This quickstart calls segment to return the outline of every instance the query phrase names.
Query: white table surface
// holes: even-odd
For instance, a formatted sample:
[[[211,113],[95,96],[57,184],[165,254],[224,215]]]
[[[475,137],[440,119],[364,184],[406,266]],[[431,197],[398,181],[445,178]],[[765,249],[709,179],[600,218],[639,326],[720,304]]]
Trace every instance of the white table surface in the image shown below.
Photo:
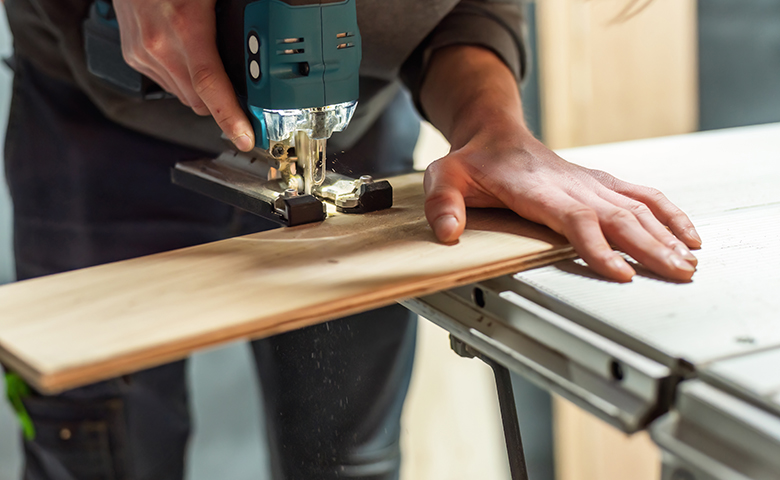
[[[516,276],[561,302],[572,306],[603,323],[606,330],[612,329],[628,335],[669,357],[683,359],[700,369],[717,360],[780,347],[780,124],[765,125],[559,151],[564,158],[582,165],[607,171],[625,180],[657,187],[690,215],[703,239],[703,248],[697,252],[699,267],[691,283],[681,284],[668,282],[642,271],[630,284],[622,284],[606,281],[575,264],[565,263],[524,272]],[[780,388],[780,353],[776,353],[774,374],[776,388]],[[722,368],[728,369],[734,363],[724,363]]]

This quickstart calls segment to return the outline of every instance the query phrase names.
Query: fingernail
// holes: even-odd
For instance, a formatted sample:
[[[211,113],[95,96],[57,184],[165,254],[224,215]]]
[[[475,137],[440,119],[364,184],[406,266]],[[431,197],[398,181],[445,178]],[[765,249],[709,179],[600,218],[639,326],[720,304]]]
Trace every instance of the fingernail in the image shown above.
[[[694,265],[697,265],[698,261],[696,257],[692,254],[688,248],[682,244],[677,243],[673,248],[676,253],[685,260]]]
[[[635,270],[628,265],[625,260],[619,257],[615,257],[610,261],[610,265],[612,269],[618,271],[621,275],[629,277],[629,279],[635,275]]]
[[[692,272],[696,271],[695,267],[678,255],[676,254],[672,254],[668,257],[670,261],[674,267],[680,270]]]
[[[458,227],[458,222],[455,216],[449,215],[444,215],[435,220],[434,225],[434,231],[439,239],[445,239],[446,241],[455,240],[451,238]]]
[[[697,233],[695,229],[691,228],[687,233],[690,239],[691,239],[696,242],[700,245],[702,244],[702,240],[698,233]]]
[[[245,133],[233,139],[233,142],[239,150],[244,151],[248,151],[252,149],[253,143],[250,137]]]

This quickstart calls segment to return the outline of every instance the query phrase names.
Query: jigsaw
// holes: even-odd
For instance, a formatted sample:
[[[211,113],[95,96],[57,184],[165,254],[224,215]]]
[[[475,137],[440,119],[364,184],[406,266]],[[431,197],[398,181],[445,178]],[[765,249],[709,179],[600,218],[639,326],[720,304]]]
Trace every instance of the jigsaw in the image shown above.
[[[253,126],[256,139],[255,149],[247,154],[230,148],[216,158],[177,163],[172,170],[172,182],[287,226],[291,226],[324,220],[327,215],[326,201],[343,213],[364,213],[392,207],[392,188],[388,181],[375,181],[369,176],[353,178],[328,171],[326,150],[328,139],[348,126],[358,102],[361,43],[354,0],[219,0],[216,5],[218,50],[239,100]],[[158,86],[122,61],[118,27],[111,3],[106,0],[96,0],[84,25],[85,46],[89,71],[129,94],[151,100],[167,96]]]

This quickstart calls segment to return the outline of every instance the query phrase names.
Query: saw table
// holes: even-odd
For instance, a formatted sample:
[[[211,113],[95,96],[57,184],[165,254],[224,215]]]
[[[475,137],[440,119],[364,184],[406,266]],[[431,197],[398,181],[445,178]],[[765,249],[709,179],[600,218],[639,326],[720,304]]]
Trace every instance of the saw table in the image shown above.
[[[581,260],[564,260],[551,265],[405,301],[404,305],[449,331],[456,353],[483,358],[495,370],[513,479],[527,478],[508,372],[515,371],[544,389],[559,394],[626,433],[647,429],[664,453],[663,480],[780,479],[780,219],[780,124],[776,124],[582,148],[560,152],[565,159],[585,166],[605,170],[624,180],[656,186],[691,216],[704,242],[697,254],[700,266],[691,283],[670,283],[639,267],[633,283],[621,284],[605,280],[589,270]]]

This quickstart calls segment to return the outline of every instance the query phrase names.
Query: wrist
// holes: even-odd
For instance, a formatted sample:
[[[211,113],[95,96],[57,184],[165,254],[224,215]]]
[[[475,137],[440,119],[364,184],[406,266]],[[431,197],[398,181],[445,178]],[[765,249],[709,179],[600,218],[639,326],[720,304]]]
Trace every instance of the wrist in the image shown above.
[[[485,108],[481,106],[476,106],[472,109],[464,109],[463,114],[454,122],[448,138],[453,150],[457,150],[475,141],[479,143],[488,143],[496,145],[510,143],[522,145],[536,140],[526,125],[522,116],[500,108]]]
[[[431,122],[442,132],[456,151],[477,137],[493,138],[497,140],[511,138],[516,140],[518,135],[531,136],[524,122],[518,85],[514,76],[506,65],[492,51],[479,47],[463,45],[447,47],[436,51],[430,63],[428,74],[421,90],[422,105]]]

